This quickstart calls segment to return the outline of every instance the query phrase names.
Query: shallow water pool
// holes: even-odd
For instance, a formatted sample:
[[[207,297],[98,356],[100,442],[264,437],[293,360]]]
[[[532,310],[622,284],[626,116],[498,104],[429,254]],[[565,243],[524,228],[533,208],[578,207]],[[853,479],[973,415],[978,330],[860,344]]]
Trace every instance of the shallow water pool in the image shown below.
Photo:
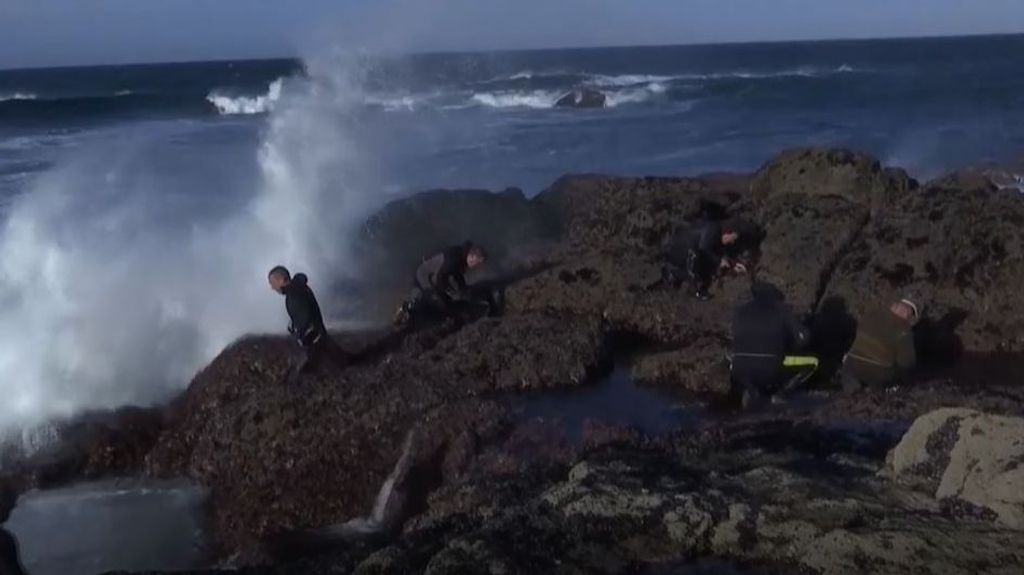
[[[178,482],[149,482],[120,480],[79,484],[65,488],[33,491],[22,495],[8,522],[4,526],[18,541],[22,564],[31,575],[88,575],[117,570],[134,571],[156,570],[167,571],[202,567],[204,562],[203,490],[189,484]]]

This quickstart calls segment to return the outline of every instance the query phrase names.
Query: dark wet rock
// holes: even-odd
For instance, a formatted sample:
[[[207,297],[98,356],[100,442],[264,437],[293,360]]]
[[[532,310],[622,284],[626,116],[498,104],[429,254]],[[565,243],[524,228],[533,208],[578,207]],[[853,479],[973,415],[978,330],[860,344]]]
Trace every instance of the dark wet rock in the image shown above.
[[[636,360],[632,373],[637,384],[667,387],[698,394],[727,395],[730,390],[728,367],[726,359],[727,348],[722,341],[712,338],[705,338],[691,346],[678,350],[646,354]]]
[[[369,223],[362,240],[367,262],[382,262],[369,291],[394,306],[407,287],[409,269],[425,252],[473,237],[497,254],[479,279],[504,292],[505,314],[457,325],[450,322],[408,333],[349,334],[341,342],[358,356],[343,372],[313,376],[294,388],[282,384],[292,344],[284,338],[250,338],[236,343],[201,373],[174,407],[166,430],[147,461],[150,474],[194,477],[211,488],[211,511],[221,550],[245,563],[273,560],[262,544],[278,535],[329,526],[367,515],[382,481],[394,468],[410,429],[418,430],[409,471],[400,482],[401,512],[393,536],[378,547],[344,547],[316,557],[276,561],[275,573],[457,573],[482,571],[643,573],[701,556],[763,570],[792,568],[814,573],[1012,572],[1023,560],[1021,535],[992,520],[982,502],[960,497],[943,502],[876,474],[911,420],[941,405],[962,405],[1002,413],[1018,409],[1024,398],[1011,377],[1019,371],[1023,328],[1014,297],[1022,276],[1022,198],[1009,192],[969,191],[974,185],[958,179],[921,188],[903,173],[852,152],[828,150],[789,152],[770,162],[756,176],[720,175],[692,179],[567,176],[531,200],[519,193],[437,192],[395,202]],[[508,406],[517,394],[588,385],[607,372],[613,357],[628,355],[639,383],[721,396],[729,391],[723,364],[734,306],[749,297],[749,277],[729,275],[713,287],[714,300],[698,303],[683,291],[657,285],[672,234],[707,219],[735,216],[758,220],[767,233],[752,272],[781,286],[798,313],[839,309],[833,323],[816,318],[817,333],[843,332],[842,339],[818,347],[841,359],[855,318],[880,302],[914,291],[933,314],[920,340],[934,355],[978,357],[965,371],[924,371],[915,386],[832,398],[826,393],[743,416],[724,415],[671,438],[649,438],[634,430],[588,421],[582,443],[570,441],[555,422],[517,422]]]
[[[137,474],[142,471],[146,457],[155,444],[164,424],[164,409],[123,408],[115,411],[87,413],[72,420],[55,424],[50,442],[39,451],[24,458],[13,458],[4,465],[2,474],[21,490],[61,486],[71,482]]]
[[[997,191],[999,187],[985,169],[968,169],[951,173],[928,182],[924,187],[928,189],[958,192],[964,191],[988,193]]]
[[[368,274],[375,283],[400,283],[404,288],[411,280],[411,272],[422,259],[446,248],[471,239],[485,247],[497,260],[522,247],[551,237],[557,230],[557,221],[539,205],[527,199],[521,190],[512,188],[500,193],[477,190],[439,190],[426,192],[388,204],[366,223],[357,241],[358,260],[363,262],[360,279]]]
[[[179,405],[169,429],[149,458],[149,472],[161,476],[189,476],[211,486],[215,525],[227,548],[250,547],[259,539],[285,530],[332,524],[367,514],[379,487],[398,459],[402,440],[413,427],[420,430],[414,458],[431,468],[423,474],[441,476],[444,470],[455,470],[472,455],[474,437],[484,441],[505,426],[502,408],[479,397],[489,393],[547,387],[580,385],[603,360],[604,339],[596,321],[536,315],[478,322],[437,341],[400,348],[334,374],[320,374],[292,387],[283,383],[291,343],[282,338],[254,338],[237,343],[199,375]]]
[[[548,573],[630,573],[700,557],[713,557],[727,565],[743,565],[755,572],[850,573],[869,568],[874,572],[915,573],[940,568],[943,573],[1003,573],[1019,564],[1022,532],[1003,529],[984,519],[949,519],[938,505],[837,456],[823,462],[796,450],[734,445],[727,451],[716,447],[717,459],[705,458],[695,467],[656,446],[633,445],[627,441],[592,450],[557,479],[547,475],[496,476],[478,475],[459,488],[435,493],[433,511],[407,527],[401,538],[359,563],[356,573],[456,573],[480,571]],[[756,428],[737,433],[756,438]],[[802,435],[815,434],[814,428],[805,428]]]
[[[751,186],[751,192],[755,200],[764,201],[774,196],[783,195],[818,196],[838,196],[867,207],[874,213],[888,206],[894,198],[918,188],[917,183],[902,170],[883,167],[877,159],[867,155],[840,149],[799,149],[786,152],[766,163],[757,174]]]
[[[837,196],[827,196],[789,194],[769,197],[763,202],[759,218],[765,222],[767,235],[763,244],[760,264],[757,270],[758,279],[770,282],[779,287],[787,296],[787,300],[798,314],[809,314],[815,309],[830,280],[834,269],[844,258],[850,246],[857,238],[868,221],[870,211],[865,205]]]
[[[698,220],[710,210],[726,211],[742,199],[750,179],[745,177],[722,175],[706,179],[686,178],[622,178],[592,175],[562,177],[532,201],[557,215],[563,232],[559,242],[559,250],[600,252],[626,248],[646,250],[659,250],[677,228]]]
[[[998,416],[967,409],[942,409],[919,418],[890,455],[887,472],[889,476],[922,490],[940,500],[957,500],[991,512],[1002,523],[1014,529],[1024,529],[1024,418]]]
[[[582,88],[571,91],[560,98],[555,102],[555,107],[560,108],[602,108],[606,106],[607,97],[605,94],[597,90],[589,88]]]
[[[829,294],[844,298],[853,314],[859,317],[873,308],[909,295],[925,303],[928,320],[919,332],[936,340],[942,349],[925,350],[925,355],[955,357],[960,351],[979,352],[1011,352],[1024,350],[1024,316],[1016,312],[1019,299],[1016,288],[1024,279],[1024,197],[1013,191],[959,191],[929,187],[921,191],[903,196],[872,220],[838,265],[828,289]]]

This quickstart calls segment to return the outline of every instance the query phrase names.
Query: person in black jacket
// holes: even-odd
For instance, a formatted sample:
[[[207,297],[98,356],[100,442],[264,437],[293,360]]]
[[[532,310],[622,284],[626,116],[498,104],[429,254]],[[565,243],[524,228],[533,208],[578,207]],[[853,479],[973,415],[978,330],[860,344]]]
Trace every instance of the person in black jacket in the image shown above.
[[[292,277],[288,269],[282,266],[276,266],[268,273],[268,280],[272,289],[285,296],[286,310],[290,319],[288,331],[297,341],[304,354],[289,372],[289,381],[294,382],[303,374],[315,370],[325,358],[340,365],[344,364],[343,353],[335,343],[326,329],[321,311],[316,298],[308,283],[306,274],[299,273]]]
[[[0,575],[25,575],[25,570],[21,563],[19,549],[17,541],[13,534],[0,526]],[[18,497],[17,492],[8,485],[0,483],[0,525],[6,522],[16,504]]]
[[[395,319],[396,324],[403,324],[409,321],[414,313],[424,306],[428,306],[449,316],[456,316],[456,302],[486,303],[491,313],[496,313],[497,307],[492,294],[488,289],[485,294],[474,290],[466,283],[465,275],[468,271],[477,268],[486,261],[487,255],[483,248],[468,241],[460,245],[450,247],[423,260],[416,270],[413,281],[414,289],[410,297],[399,309]]]
[[[781,391],[786,392],[793,391],[804,383],[816,371],[818,363],[817,358],[797,354],[809,344],[809,332],[793,315],[784,302],[784,294],[772,284],[756,281],[751,288],[752,300],[736,309],[733,320],[732,375],[734,389],[742,395],[744,408],[750,407],[762,397]]]
[[[692,296],[701,301],[710,299],[709,291],[716,274],[722,271],[732,271],[738,273],[747,273],[746,265],[738,261],[739,252],[751,249],[757,233],[754,226],[741,220],[730,220],[725,222],[715,221],[708,221],[701,225],[685,230],[674,238],[666,256],[669,262],[675,269],[668,267],[662,269],[662,282],[670,284],[678,288],[682,281],[682,276],[689,280]]]

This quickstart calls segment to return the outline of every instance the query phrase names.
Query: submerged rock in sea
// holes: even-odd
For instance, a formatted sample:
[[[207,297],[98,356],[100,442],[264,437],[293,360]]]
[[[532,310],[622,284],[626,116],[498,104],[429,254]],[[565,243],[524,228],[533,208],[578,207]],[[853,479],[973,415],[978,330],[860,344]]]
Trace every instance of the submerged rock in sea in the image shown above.
[[[555,107],[564,108],[602,108],[606,106],[607,97],[603,92],[590,88],[580,88],[567,93],[556,101]]]

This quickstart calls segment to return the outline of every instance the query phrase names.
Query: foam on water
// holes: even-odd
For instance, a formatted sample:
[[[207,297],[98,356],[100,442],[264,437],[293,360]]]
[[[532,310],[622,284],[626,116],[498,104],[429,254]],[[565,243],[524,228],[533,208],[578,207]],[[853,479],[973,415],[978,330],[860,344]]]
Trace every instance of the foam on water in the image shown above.
[[[495,108],[522,108],[545,109],[553,108],[557,100],[565,93],[561,92],[542,90],[537,90],[526,92],[518,92],[514,91],[490,93],[477,93],[472,96],[472,101],[480,105]]]
[[[271,110],[252,172],[203,191],[203,183],[161,176],[161,146],[203,126],[173,123],[156,130],[153,125],[78,149],[40,176],[12,204],[0,230],[0,356],[0,429],[28,429],[89,410],[160,402],[184,388],[195,373],[235,339],[247,333],[278,331],[286,324],[281,300],[266,287],[266,271],[278,263],[309,273],[315,288],[329,286],[346,267],[346,238],[382,200],[360,177],[366,164],[355,145],[352,111],[361,101],[358,67],[339,55],[309,62],[309,78],[275,82],[261,105]],[[206,212],[209,198],[230,193],[241,197],[227,213]]]
[[[224,115],[232,115],[241,114],[245,115],[264,114],[272,111],[281,97],[284,79],[279,79],[271,83],[266,94],[253,97],[249,96],[230,96],[215,92],[208,95],[207,100],[216,107],[219,112]]]
[[[37,95],[30,93],[22,93],[17,92],[10,94],[0,94],[0,102],[10,101],[14,101],[33,100],[37,99]]]

